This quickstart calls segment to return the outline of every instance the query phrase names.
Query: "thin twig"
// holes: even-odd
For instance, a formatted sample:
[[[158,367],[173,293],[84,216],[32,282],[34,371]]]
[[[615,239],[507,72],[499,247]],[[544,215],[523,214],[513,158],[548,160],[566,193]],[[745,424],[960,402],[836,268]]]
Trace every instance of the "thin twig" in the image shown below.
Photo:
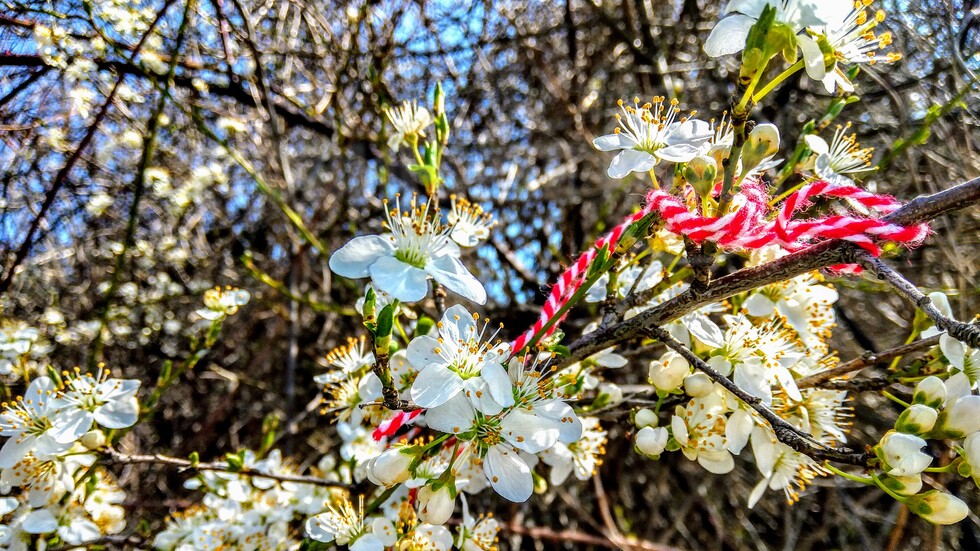
[[[834,379],[871,366],[883,364],[899,357],[935,346],[939,341],[939,336],[937,335],[877,353],[868,352],[860,357],[843,363],[838,366],[816,374],[796,380],[798,388],[822,387],[826,389],[825,383]]]
[[[106,448],[101,451],[105,457],[104,464],[109,465],[120,465],[149,464],[167,466],[176,468],[180,471],[190,470],[199,472],[208,471],[229,473],[247,477],[265,478],[282,482],[310,484],[320,486],[345,488],[350,486],[342,482],[329,480],[312,476],[280,474],[271,474],[247,468],[235,469],[226,463],[218,462],[203,463],[156,454],[152,455],[134,455],[126,454],[112,448]]]
[[[10,286],[19,266],[26,258],[34,244],[34,236],[68,178],[73,168],[96,135],[101,124],[107,116],[124,78],[121,74],[117,79],[102,105],[77,146],[54,178],[51,186],[46,193],[40,208],[31,223],[20,246],[17,250],[13,259],[0,281],[0,295],[6,292]],[[147,28],[134,48],[127,62],[133,63],[140,52],[144,43],[151,35],[159,22],[176,0],[167,0],[152,22]]]

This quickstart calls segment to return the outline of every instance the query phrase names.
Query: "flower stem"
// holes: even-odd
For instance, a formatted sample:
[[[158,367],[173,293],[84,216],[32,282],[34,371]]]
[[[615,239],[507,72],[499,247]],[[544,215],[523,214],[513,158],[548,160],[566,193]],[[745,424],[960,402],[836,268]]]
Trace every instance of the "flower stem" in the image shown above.
[[[843,478],[866,485],[874,485],[875,483],[871,477],[864,477],[846,472],[835,467],[829,463],[825,463],[824,468]]]
[[[752,102],[758,102],[771,92],[774,88],[804,67],[804,61],[801,59],[778,75],[756,94],[752,96]]]
[[[907,497],[902,495],[895,492],[889,488],[883,483],[881,481],[875,472],[871,471],[870,475],[874,483],[886,493],[897,501],[901,503],[906,503]]]
[[[769,206],[773,207],[800,189],[806,182],[806,180],[795,185],[788,189],[777,197],[769,201]]]
[[[887,391],[882,391],[882,395],[900,405],[906,408],[912,407],[911,405],[897,397]]]
[[[660,189],[660,186],[654,170],[652,168],[649,172],[649,174],[651,178],[653,189],[658,190]]]

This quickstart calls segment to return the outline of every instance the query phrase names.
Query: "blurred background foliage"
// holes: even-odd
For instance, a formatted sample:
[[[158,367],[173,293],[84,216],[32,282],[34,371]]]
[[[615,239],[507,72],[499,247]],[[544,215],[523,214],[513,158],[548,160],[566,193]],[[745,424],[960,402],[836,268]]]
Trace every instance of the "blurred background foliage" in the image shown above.
[[[326,257],[355,235],[379,231],[385,197],[424,193],[407,155],[388,150],[383,108],[414,97],[428,103],[434,83],[444,83],[452,126],[443,209],[451,192],[479,203],[500,221],[490,241],[465,260],[484,281],[492,297],[484,312],[514,337],[535,319],[549,282],[589,243],[641,201],[648,182],[636,177],[613,181],[604,174],[609,159],[592,148],[591,139],[612,130],[617,99],[675,96],[702,118],[720,117],[732,94],[737,58],[707,59],[701,46],[724,6],[708,0],[390,1],[235,0],[82,2],[72,0],[0,3],[0,316],[41,328],[45,342],[35,350],[62,368],[105,362],[118,373],[152,383],[168,360],[180,363],[195,349],[193,313],[207,288],[229,284],[250,290],[254,298],[182,384],[165,394],[156,414],[123,441],[127,449],[211,458],[241,446],[258,446],[263,431],[280,419],[275,444],[301,465],[334,446],[333,426],[316,412],[320,391],[311,379],[326,351],[357,333],[357,320],[349,316],[362,284],[331,277]],[[610,532],[636,536],[639,549],[979,548],[980,529],[973,520],[942,530],[910,517],[889,498],[839,483],[815,484],[794,507],[773,493],[752,511],[744,506],[755,475],[714,477],[674,454],[656,463],[637,457],[622,429],[611,429],[608,458],[594,484],[568,485],[526,504],[488,503],[505,526],[500,543],[513,548],[610,548]],[[848,105],[830,127],[850,120],[863,146],[873,146],[880,169],[863,180],[868,188],[906,199],[944,189],[980,174],[980,106],[973,71],[980,70],[980,13],[975,1],[880,1],[902,62],[868,67],[858,78],[860,102]],[[967,319],[978,310],[978,210],[975,206],[936,221],[931,241],[892,260],[921,289],[951,291],[955,315]],[[834,282],[842,294],[836,338],[842,360],[903,343],[912,319],[910,307],[873,280],[854,278]],[[785,156],[792,152],[805,121],[821,118],[833,98],[799,72],[753,114],[781,128]],[[155,526],[173,509],[193,502],[180,474],[137,469],[123,472],[134,517]],[[854,441],[872,442],[893,413],[887,404],[857,400]],[[579,307],[564,328],[575,337],[589,319],[589,308]],[[628,384],[645,378],[646,362],[639,362],[617,382]],[[611,428],[628,414],[629,401],[602,416]],[[302,219],[306,236],[287,217]],[[624,351],[639,360],[644,350]]]

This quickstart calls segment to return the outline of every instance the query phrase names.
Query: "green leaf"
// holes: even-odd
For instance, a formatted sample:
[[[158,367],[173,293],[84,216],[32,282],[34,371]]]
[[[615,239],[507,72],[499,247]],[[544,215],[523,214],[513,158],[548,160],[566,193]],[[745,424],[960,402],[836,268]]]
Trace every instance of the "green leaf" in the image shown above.
[[[229,453],[225,455],[225,459],[229,467],[229,470],[236,472],[242,470],[244,466],[244,450],[237,453]]]
[[[381,337],[389,337],[392,331],[394,319],[394,304],[388,304],[383,308],[378,316],[375,334],[376,338]]]

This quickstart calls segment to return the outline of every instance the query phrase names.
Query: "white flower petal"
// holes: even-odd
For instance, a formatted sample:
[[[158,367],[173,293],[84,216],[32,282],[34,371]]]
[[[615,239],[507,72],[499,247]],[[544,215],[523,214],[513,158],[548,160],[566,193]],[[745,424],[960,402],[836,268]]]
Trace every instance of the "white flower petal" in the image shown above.
[[[548,418],[538,416],[520,408],[513,410],[504,417],[501,423],[501,433],[512,445],[529,453],[537,453],[553,447],[558,442],[560,434],[558,423]]]
[[[464,306],[458,304],[450,307],[446,310],[442,318],[439,328],[440,336],[444,337],[448,342],[453,343],[457,342],[461,339],[464,341],[475,335],[476,327],[476,321],[471,314]]]
[[[463,394],[458,394],[443,404],[427,411],[425,415],[426,426],[438,431],[450,434],[457,434],[468,431],[472,426],[475,414],[474,408],[469,400]]]
[[[426,367],[421,369],[411,388],[412,401],[424,408],[432,408],[442,405],[462,391],[463,387],[463,382],[459,375],[446,367],[437,363],[433,363]]]
[[[807,74],[812,79],[820,81],[826,76],[827,72],[823,53],[815,40],[807,35],[803,34],[798,37],[798,43],[803,55]]]
[[[494,400],[503,407],[509,407],[515,404],[511,379],[500,363],[495,360],[486,364],[481,371],[481,375],[486,382],[490,393]]]
[[[369,271],[373,283],[378,290],[382,291],[403,302],[415,302],[424,298],[428,291],[426,272],[420,269],[400,261],[392,256],[382,256],[370,265]]]
[[[36,438],[30,437],[12,437],[7,439],[0,451],[0,468],[5,469],[12,467],[20,461],[34,446],[36,442]]]
[[[637,144],[631,139],[621,133],[613,133],[596,138],[593,142],[594,147],[600,151],[611,151],[621,149],[633,149]]]
[[[533,491],[533,481],[530,468],[515,450],[508,450],[502,446],[498,445],[490,448],[483,462],[484,470],[488,480],[495,491],[504,498],[514,502],[524,502],[530,497]]]
[[[632,149],[622,151],[614,157],[607,171],[609,177],[615,179],[622,179],[632,172],[645,172],[653,168],[657,163],[657,158],[648,153]]]
[[[584,429],[581,419],[577,416],[571,406],[559,399],[553,399],[536,404],[534,408],[535,413],[541,417],[547,417],[558,423],[559,429],[559,441],[567,445],[580,439]]]
[[[711,57],[719,57],[736,53],[744,49],[749,30],[757,19],[746,15],[736,14],[724,18],[715,25],[704,45],[704,52]]]
[[[91,412],[84,410],[77,409],[73,410],[67,410],[60,413],[55,421],[53,428],[49,432],[50,436],[59,444],[70,444],[76,441],[91,428],[94,416]]]
[[[427,367],[431,364],[447,365],[447,360],[440,354],[435,351],[440,347],[438,340],[428,335],[423,335],[413,339],[409,344],[407,348],[407,359],[417,370],[421,370]]]
[[[58,521],[50,510],[46,508],[42,508],[31,512],[23,520],[21,527],[25,532],[32,534],[41,534],[50,533],[56,531],[58,527]]]
[[[776,304],[764,294],[760,293],[755,293],[748,297],[743,304],[743,308],[745,308],[748,314],[755,317],[767,317],[773,314]]]
[[[963,372],[965,363],[967,349],[963,343],[951,337],[947,333],[943,333],[940,337],[939,345],[944,357],[949,361],[950,365]]]
[[[486,303],[487,295],[483,284],[472,275],[457,257],[448,254],[432,258],[426,265],[426,271],[438,282],[450,290],[466,299],[481,305]]]
[[[136,397],[131,397],[124,399],[117,399],[106,404],[97,410],[94,415],[95,421],[102,426],[111,429],[120,429],[129,427],[134,425],[138,419],[139,413],[139,403]]]
[[[361,278],[368,277],[370,266],[381,257],[391,255],[393,251],[393,247],[389,240],[377,235],[368,235],[354,238],[337,251],[331,255],[328,264],[331,270],[341,276],[351,278]]]
[[[703,451],[699,452],[697,460],[700,465],[708,471],[714,474],[726,474],[730,472],[734,469],[734,460],[732,455],[726,450],[714,452],[707,452]]]
[[[724,334],[718,326],[707,316],[694,314],[689,314],[683,318],[684,323],[689,333],[705,344],[716,349],[724,345]]]

